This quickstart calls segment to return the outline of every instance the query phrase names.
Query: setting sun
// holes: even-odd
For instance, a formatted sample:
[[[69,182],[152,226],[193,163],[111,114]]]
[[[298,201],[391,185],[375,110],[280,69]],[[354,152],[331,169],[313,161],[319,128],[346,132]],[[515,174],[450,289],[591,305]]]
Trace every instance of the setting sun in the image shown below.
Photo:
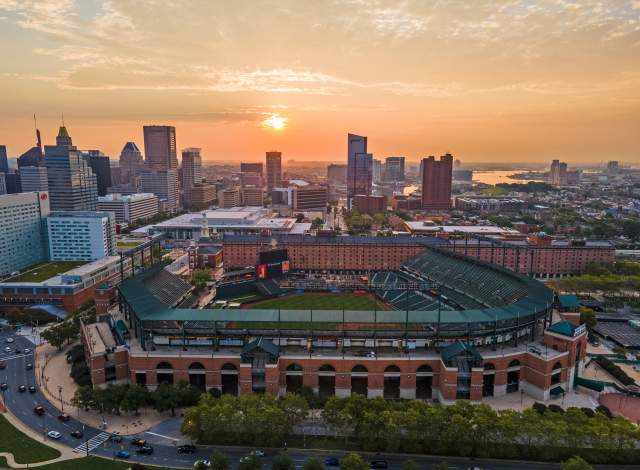
[[[273,114],[267,118],[263,121],[263,125],[274,129],[279,130],[283,129],[287,125],[288,118],[282,117],[277,114]]]

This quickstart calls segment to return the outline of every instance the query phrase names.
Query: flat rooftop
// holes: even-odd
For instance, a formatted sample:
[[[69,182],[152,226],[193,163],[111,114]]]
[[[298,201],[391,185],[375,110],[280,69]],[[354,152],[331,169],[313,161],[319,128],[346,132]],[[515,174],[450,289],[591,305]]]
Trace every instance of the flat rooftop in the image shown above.
[[[39,283],[72,270],[79,269],[88,262],[84,261],[53,261],[51,262],[44,262],[33,265],[23,270],[23,272],[16,276],[6,280],[5,283]]]
[[[459,233],[480,234],[484,235],[491,234],[512,234],[523,235],[516,230],[508,228],[504,228],[496,226],[474,225],[435,225],[427,224],[423,221],[405,221],[406,226],[413,232],[431,232],[454,233]]]

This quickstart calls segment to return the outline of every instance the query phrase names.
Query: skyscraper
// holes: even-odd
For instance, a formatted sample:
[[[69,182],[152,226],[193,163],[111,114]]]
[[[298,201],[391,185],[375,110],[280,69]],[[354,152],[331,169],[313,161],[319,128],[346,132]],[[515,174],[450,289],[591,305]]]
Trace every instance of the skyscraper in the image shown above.
[[[405,157],[394,157],[392,156],[385,159],[384,174],[384,181],[404,181],[405,177]]]
[[[144,167],[144,163],[142,155],[137,145],[133,142],[127,142],[121,152],[119,161],[121,176],[121,183],[125,184],[130,183],[134,176]]]
[[[367,153],[367,137],[352,134],[348,134],[348,149],[347,172],[347,197],[349,209],[351,206],[352,198],[357,194],[369,195],[371,193],[373,165],[373,158],[372,154]]]
[[[550,171],[550,182],[552,186],[558,187],[567,186],[567,164],[558,160],[553,160],[551,164]]]
[[[56,142],[62,144],[54,146],[45,146],[45,163],[47,174],[51,210],[82,211],[96,211],[98,197],[97,180],[89,165],[81,155],[71,143],[71,139],[66,128],[61,126]]]
[[[191,191],[194,185],[202,183],[202,168],[200,148],[191,148],[187,148],[182,151],[182,179],[183,197],[185,204],[187,207],[191,206]]]
[[[171,126],[161,126],[154,125],[143,127],[144,136],[145,158],[145,162],[147,167],[152,170],[169,170],[178,168],[178,164],[176,146],[176,136],[175,127]]]
[[[431,156],[422,160],[422,205],[424,209],[446,210],[451,209],[451,199],[452,179],[453,157],[450,153],[440,157],[439,161],[435,161],[435,157]]]
[[[9,172],[8,159],[7,155],[6,146],[4,145],[0,145],[0,173],[7,173]]]
[[[266,168],[267,190],[270,191],[275,187],[282,187],[282,176],[281,153],[282,152],[272,151],[270,152],[266,152]]]
[[[107,188],[112,185],[111,176],[110,158],[98,150],[89,150],[82,153],[82,156],[91,168],[93,173],[96,177],[97,181],[98,196],[105,196],[107,193]]]
[[[378,183],[382,181],[384,172],[383,169],[383,164],[380,160],[376,159],[373,159],[372,178],[373,183]]]
[[[142,192],[151,193],[156,195],[160,201],[160,211],[175,212],[179,207],[179,195],[177,170],[153,170],[146,168],[140,172],[140,188]]]
[[[19,168],[19,172],[22,192],[41,192],[48,191],[48,180],[46,167],[42,166],[27,166]]]

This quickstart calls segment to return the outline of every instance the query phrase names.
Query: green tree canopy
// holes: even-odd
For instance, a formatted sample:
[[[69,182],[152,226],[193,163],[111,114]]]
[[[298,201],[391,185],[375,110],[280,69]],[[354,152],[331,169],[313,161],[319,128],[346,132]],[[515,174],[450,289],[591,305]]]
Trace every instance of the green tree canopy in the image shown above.
[[[282,452],[278,454],[273,458],[272,465],[272,470],[295,470],[295,465],[293,461],[287,453]]]
[[[592,470],[592,468],[585,460],[578,456],[574,456],[561,464],[562,470]]]
[[[369,464],[359,455],[355,453],[350,453],[344,458],[340,462],[340,470],[369,470]]]
[[[303,466],[303,470],[325,470],[325,468],[324,464],[321,460],[316,457],[311,457],[305,462]]]
[[[213,470],[228,470],[230,467],[229,462],[225,454],[221,452],[216,450],[211,454],[210,459],[210,468]]]

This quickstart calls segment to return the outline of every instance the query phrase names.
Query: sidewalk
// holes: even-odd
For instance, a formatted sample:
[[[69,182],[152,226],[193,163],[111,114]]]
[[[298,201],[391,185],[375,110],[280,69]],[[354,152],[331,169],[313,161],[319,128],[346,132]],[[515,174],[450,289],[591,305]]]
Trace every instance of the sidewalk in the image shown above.
[[[52,404],[79,421],[87,425],[105,430],[110,433],[123,435],[136,434],[144,431],[169,418],[151,409],[141,409],[139,416],[127,415],[101,415],[94,411],[86,411],[71,404],[73,397],[78,386],[70,376],[70,365],[66,361],[66,353],[73,345],[68,346],[62,351],[48,344],[42,344],[35,349],[35,362],[36,380],[42,392]]]

